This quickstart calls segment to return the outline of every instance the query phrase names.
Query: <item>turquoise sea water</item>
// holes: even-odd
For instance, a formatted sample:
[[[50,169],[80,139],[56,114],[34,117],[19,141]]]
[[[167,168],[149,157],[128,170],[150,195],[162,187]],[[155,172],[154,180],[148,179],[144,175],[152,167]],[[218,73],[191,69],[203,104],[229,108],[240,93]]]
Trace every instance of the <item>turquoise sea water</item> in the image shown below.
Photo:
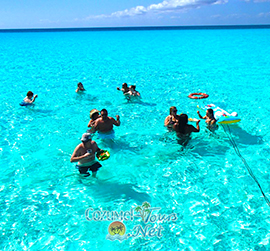
[[[270,197],[269,155],[270,125],[269,109],[270,77],[270,29],[239,30],[178,30],[73,32],[33,33],[0,33],[1,76],[0,137],[0,192],[0,227],[1,231],[0,250],[194,250],[270,250],[270,209],[256,184],[237,155],[222,127],[213,135],[206,130],[205,122],[201,121],[201,132],[193,135],[186,149],[178,144],[176,135],[165,128],[163,124],[171,106],[175,105],[179,112],[187,113],[191,117],[197,117],[196,106],[205,103],[213,103],[230,112],[236,111],[242,120],[239,124],[230,126],[231,134],[241,153],[260,183],[266,195]],[[151,226],[163,226],[162,237],[144,237],[130,238],[122,242],[105,240],[111,221],[87,221],[84,214],[87,209],[114,211],[127,211],[146,201],[153,207],[161,207],[160,214],[177,214],[177,221],[155,222]],[[110,150],[111,158],[101,163],[103,167],[98,172],[98,180],[81,177],[69,159],[81,136],[87,129],[89,110],[106,108],[112,117],[120,114],[121,126],[115,128],[115,139],[110,142],[94,137],[100,148]],[[141,102],[127,102],[116,88],[124,82],[136,85],[142,96]],[[30,108],[18,106],[29,89],[38,95],[35,106]],[[186,97],[193,92],[203,92],[209,94],[208,100],[193,100]],[[133,221],[123,221],[129,234],[137,224],[145,225],[136,217]],[[81,95],[75,93],[76,85],[80,80],[88,91]]]

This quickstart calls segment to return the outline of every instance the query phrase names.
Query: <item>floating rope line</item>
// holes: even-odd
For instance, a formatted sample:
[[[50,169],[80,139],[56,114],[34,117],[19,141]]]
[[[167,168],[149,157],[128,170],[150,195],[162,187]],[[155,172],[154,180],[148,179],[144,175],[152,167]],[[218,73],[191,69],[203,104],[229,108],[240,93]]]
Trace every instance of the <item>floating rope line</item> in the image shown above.
[[[264,193],[257,179],[253,173],[251,169],[244,158],[241,154],[231,134],[230,127],[228,125],[223,125],[222,125],[225,132],[228,136],[230,141],[233,146],[236,153],[241,159],[242,160],[250,175],[254,180],[257,184],[265,200],[268,205],[269,206],[270,206],[270,202],[269,200]],[[225,126],[226,126],[226,130],[225,127]],[[229,130],[229,134],[228,132]]]

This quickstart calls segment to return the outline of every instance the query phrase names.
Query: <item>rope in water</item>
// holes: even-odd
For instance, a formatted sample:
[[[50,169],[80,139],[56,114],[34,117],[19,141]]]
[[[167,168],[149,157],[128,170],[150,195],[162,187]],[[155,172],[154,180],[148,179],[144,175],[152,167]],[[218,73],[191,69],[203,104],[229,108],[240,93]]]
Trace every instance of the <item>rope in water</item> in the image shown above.
[[[230,141],[233,146],[236,153],[241,159],[242,160],[250,175],[252,177],[259,187],[260,190],[265,200],[268,205],[269,206],[270,206],[270,202],[269,200],[264,193],[257,179],[253,173],[251,169],[248,164],[244,158],[241,154],[235,142],[232,137],[230,129],[231,128],[227,125],[222,125],[225,132],[228,136]]]

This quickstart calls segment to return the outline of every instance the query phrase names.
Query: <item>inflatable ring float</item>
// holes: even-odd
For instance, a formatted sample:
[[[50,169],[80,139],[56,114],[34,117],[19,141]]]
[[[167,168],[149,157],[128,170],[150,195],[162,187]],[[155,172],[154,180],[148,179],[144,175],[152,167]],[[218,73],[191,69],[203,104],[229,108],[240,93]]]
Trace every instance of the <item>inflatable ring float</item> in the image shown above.
[[[209,95],[204,93],[191,93],[188,97],[192,99],[204,99],[209,97]]]
[[[110,153],[108,151],[104,150],[105,151],[98,152],[96,156],[97,156],[98,160],[101,161],[107,160],[110,156]]]

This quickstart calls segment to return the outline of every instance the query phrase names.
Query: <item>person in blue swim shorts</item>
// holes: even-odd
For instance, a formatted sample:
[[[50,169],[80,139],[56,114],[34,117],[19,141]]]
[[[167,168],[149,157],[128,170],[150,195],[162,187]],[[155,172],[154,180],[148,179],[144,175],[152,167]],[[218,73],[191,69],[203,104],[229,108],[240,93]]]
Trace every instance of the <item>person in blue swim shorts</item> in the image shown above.
[[[102,109],[100,113],[101,117],[96,120],[91,130],[91,132],[95,132],[98,131],[99,133],[103,133],[107,134],[113,130],[113,126],[120,126],[120,116],[118,115],[116,115],[116,121],[114,118],[110,117],[108,117],[108,113],[106,109]]]
[[[82,143],[79,144],[75,149],[71,157],[70,162],[75,163],[73,162],[77,162],[76,166],[79,170],[80,174],[85,174],[84,177],[86,177],[90,176],[89,171],[92,171],[92,177],[94,177],[95,179],[98,170],[102,165],[97,161],[95,159],[95,153],[99,153],[103,152],[103,150],[99,148],[96,142],[92,140],[92,137],[90,133],[84,133],[81,139]]]

